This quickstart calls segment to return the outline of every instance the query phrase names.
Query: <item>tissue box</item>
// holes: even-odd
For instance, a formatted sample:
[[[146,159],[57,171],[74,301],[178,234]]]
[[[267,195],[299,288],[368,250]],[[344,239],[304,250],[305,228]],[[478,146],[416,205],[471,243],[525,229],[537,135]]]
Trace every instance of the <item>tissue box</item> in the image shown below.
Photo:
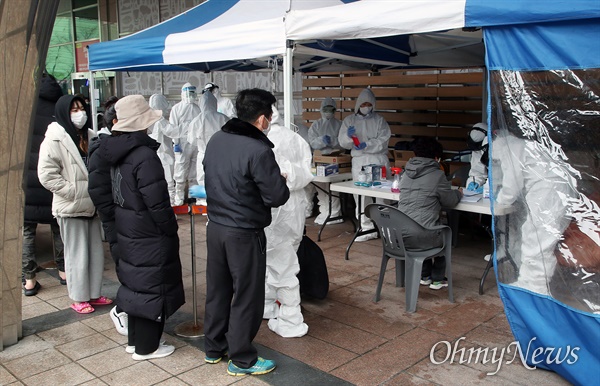
[[[337,164],[328,164],[326,165],[317,165],[316,168],[316,175],[320,177],[325,177],[330,175],[337,174],[339,173],[339,169]]]

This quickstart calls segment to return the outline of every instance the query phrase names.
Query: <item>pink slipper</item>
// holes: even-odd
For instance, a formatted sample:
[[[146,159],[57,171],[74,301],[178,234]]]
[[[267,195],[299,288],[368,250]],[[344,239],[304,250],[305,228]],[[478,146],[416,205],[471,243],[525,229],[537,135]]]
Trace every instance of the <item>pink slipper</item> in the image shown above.
[[[78,313],[81,314],[86,314],[94,312],[96,310],[87,302],[82,302],[80,303],[72,303],[70,307]]]
[[[96,306],[101,305],[109,305],[113,303],[113,300],[110,299],[104,296],[100,296],[99,298],[95,299],[91,299],[89,302],[89,304]]]

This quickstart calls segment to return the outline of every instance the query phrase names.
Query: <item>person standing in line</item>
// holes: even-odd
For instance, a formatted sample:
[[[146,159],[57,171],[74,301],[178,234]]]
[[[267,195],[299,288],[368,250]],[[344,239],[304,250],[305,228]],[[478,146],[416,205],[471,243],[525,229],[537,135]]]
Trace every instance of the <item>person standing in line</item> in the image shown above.
[[[322,118],[314,122],[309,131],[309,137],[310,145],[313,150],[320,150],[324,155],[329,154],[333,151],[340,148],[338,138],[341,125],[341,121],[334,117],[336,109],[336,103],[332,98],[328,97],[322,101],[320,110]],[[337,197],[331,197],[331,209],[329,206],[328,184],[324,183],[315,183],[321,188],[317,190],[317,197],[319,205],[319,214],[314,221],[315,224],[323,224],[330,212],[332,217],[338,217],[341,213],[340,199]],[[342,223],[343,219],[334,220],[329,224]]]
[[[174,206],[175,200],[175,190],[174,169],[175,157],[172,136],[177,134],[175,128],[169,121],[169,103],[166,97],[161,94],[154,94],[150,96],[148,103],[151,109],[162,111],[163,117],[152,126],[149,130],[149,136],[158,142],[160,146],[157,152],[163,166],[166,181],[167,181],[171,205]]]
[[[95,306],[112,304],[112,300],[101,295],[104,261],[100,220],[96,214],[96,209],[88,193],[88,174],[87,165],[89,136],[92,136],[88,108],[83,99],[70,95],[65,95],[58,100],[55,107],[55,121],[49,125],[40,148],[38,167],[38,174],[41,184],[53,193],[52,212],[59,224],[64,246],[66,277],[69,296],[74,302],[70,307],[77,312],[84,314],[93,312]]]
[[[197,164],[197,170],[196,174],[198,183],[204,184],[204,171],[202,163],[204,156],[207,144],[212,136],[224,126],[229,119],[226,115],[222,114],[217,111],[217,100],[211,92],[204,92],[200,98],[200,102],[201,114],[192,121],[189,128],[187,141],[198,149]]]
[[[52,217],[52,193],[43,187],[39,181],[37,169],[38,165],[38,157],[40,146],[44,138],[44,134],[48,126],[52,122],[56,103],[63,94],[59,85],[53,76],[44,73],[40,81],[40,88],[33,130],[26,181],[22,255],[22,269],[24,284],[24,296],[36,296],[41,287],[36,278],[36,273],[40,269],[36,261],[35,248],[35,238],[38,224],[50,224],[53,241],[53,256],[58,271],[60,284],[66,285],[66,277],[64,265],[64,249],[57,220]]]
[[[222,114],[226,115],[229,119],[237,117],[235,107],[231,99],[222,96],[219,86],[213,83],[207,83],[204,88],[203,93],[210,92],[214,95],[217,100],[217,111]]]
[[[305,222],[306,195],[304,189],[314,178],[311,171],[311,164],[312,160],[310,148],[307,143],[301,136],[284,126],[277,109],[274,104],[271,128],[267,136],[275,146],[273,150],[278,165],[281,171],[286,177],[287,186],[290,191],[290,197],[284,205],[271,210],[272,222],[265,230],[267,242],[267,268],[265,294],[265,304],[263,318],[269,319],[268,326],[270,330],[283,337],[302,337],[308,332],[308,326],[304,321],[300,305],[301,301],[299,281],[297,275],[300,270],[297,252],[304,232]]]
[[[164,357],[174,353],[175,347],[161,343],[161,337],[166,319],[175,313],[185,302],[179,248],[178,227],[174,212],[170,205],[167,185],[161,163],[156,152],[160,145],[147,135],[147,129],[162,118],[162,112],[151,109],[142,95],[131,95],[121,98],[115,105],[118,121],[113,127],[112,135],[103,140],[98,151],[111,167],[113,197],[115,202],[115,219],[119,252],[118,278],[121,284],[117,294],[117,303],[128,316],[128,345],[125,352],[131,353],[134,360],[146,360]]]
[[[117,121],[116,111],[114,105],[119,98],[111,97],[105,103],[105,111],[103,115],[103,127],[98,133],[98,137],[91,138],[89,148],[89,160],[88,165],[89,177],[88,192],[92,200],[98,211],[104,232],[105,240],[109,243],[111,255],[115,264],[115,270],[118,270],[119,258],[117,243],[117,238],[115,220],[115,205],[112,194],[112,185],[110,170],[110,165],[100,155],[96,150],[98,150],[102,141],[111,136],[112,128]],[[128,336],[128,319],[127,315],[117,304],[109,313],[112,320],[118,333],[125,336]]]
[[[259,329],[262,320],[265,298],[266,252],[266,239],[264,230],[271,222],[271,208],[282,206],[288,199],[290,194],[272,151],[274,145],[265,135],[269,130],[273,104],[277,101],[270,92],[259,89],[247,89],[239,92],[236,99],[237,118],[230,119],[221,130],[213,135],[207,146],[204,161],[205,182],[209,222],[207,226],[207,263],[206,278],[207,284],[204,326],[205,338],[205,363],[218,363],[228,352],[229,360],[227,371],[229,375],[265,374],[277,367],[274,361],[259,357],[252,343]]]
[[[421,137],[415,141],[413,148],[416,156],[411,158],[405,166],[405,171],[400,180],[400,189],[401,193],[398,204],[398,209],[422,226],[428,228],[439,225],[439,219],[442,206],[446,208],[453,208],[459,203],[462,197],[462,187],[454,191],[444,172],[440,167],[439,162],[443,155],[443,147],[438,141],[430,137]],[[423,262],[420,285],[428,285],[431,289],[438,290],[448,286],[447,280],[445,276],[446,268],[446,261],[444,256],[438,256],[432,259],[428,259]],[[404,239],[406,248],[427,249],[443,245],[443,239],[440,231],[427,231],[421,234],[411,234],[411,237]]]
[[[174,206],[178,206],[183,205],[185,197],[186,182],[191,186],[197,184],[196,177],[197,150],[194,145],[187,142],[188,131],[190,122],[201,113],[200,107],[196,103],[196,87],[189,82],[183,85],[181,94],[182,100],[174,106],[171,110],[169,121],[173,125],[177,135],[173,136],[175,158],[174,167],[175,195]]]
[[[347,149],[351,149],[352,161],[352,173],[354,181],[358,181],[360,172],[363,166],[372,164],[385,166],[389,171],[388,144],[391,134],[389,125],[382,116],[375,112],[376,101],[373,92],[369,89],[362,89],[356,101],[354,114],[348,116],[343,120],[338,137],[340,146]],[[367,203],[363,198],[361,208],[355,208],[363,231],[374,229],[374,223],[363,213]],[[377,233],[373,232],[357,237],[354,241],[361,242],[377,238]],[[354,144],[354,137],[358,139],[359,145]],[[358,202],[358,196],[354,195],[355,201]]]

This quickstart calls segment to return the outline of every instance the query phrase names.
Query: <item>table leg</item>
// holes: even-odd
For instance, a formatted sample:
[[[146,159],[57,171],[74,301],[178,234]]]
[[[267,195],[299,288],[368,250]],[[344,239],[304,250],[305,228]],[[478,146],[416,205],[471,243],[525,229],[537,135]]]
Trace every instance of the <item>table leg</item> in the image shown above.
[[[357,237],[374,232],[378,232],[377,226],[372,229],[364,231],[362,229],[361,216],[363,215],[361,203],[362,203],[362,196],[357,194],[358,198],[357,208],[359,214],[355,233],[348,246],[346,250],[345,256],[345,260],[349,260],[349,253],[350,249],[354,242]],[[372,201],[375,201],[374,197]]]

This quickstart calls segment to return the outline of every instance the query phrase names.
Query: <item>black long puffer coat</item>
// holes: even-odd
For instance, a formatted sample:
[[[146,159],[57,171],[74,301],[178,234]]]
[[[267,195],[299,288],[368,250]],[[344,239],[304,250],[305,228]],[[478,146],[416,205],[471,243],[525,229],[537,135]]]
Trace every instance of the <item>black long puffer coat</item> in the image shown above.
[[[34,124],[32,135],[28,167],[26,173],[25,197],[24,222],[51,223],[55,221],[52,215],[52,202],[53,194],[42,186],[37,175],[37,170],[40,145],[44,139],[44,136],[49,124],[55,120],[53,116],[56,102],[63,94],[61,88],[54,78],[45,75],[41,80]]]
[[[157,321],[170,316],[185,303],[179,248],[178,227],[170,201],[162,165],[156,153],[159,144],[143,132],[132,132],[103,139],[97,152],[112,165],[111,171],[112,179],[113,197],[116,203],[115,212],[118,252],[120,259],[117,269],[118,278],[122,285],[118,290],[117,303],[125,312],[131,315]]]

